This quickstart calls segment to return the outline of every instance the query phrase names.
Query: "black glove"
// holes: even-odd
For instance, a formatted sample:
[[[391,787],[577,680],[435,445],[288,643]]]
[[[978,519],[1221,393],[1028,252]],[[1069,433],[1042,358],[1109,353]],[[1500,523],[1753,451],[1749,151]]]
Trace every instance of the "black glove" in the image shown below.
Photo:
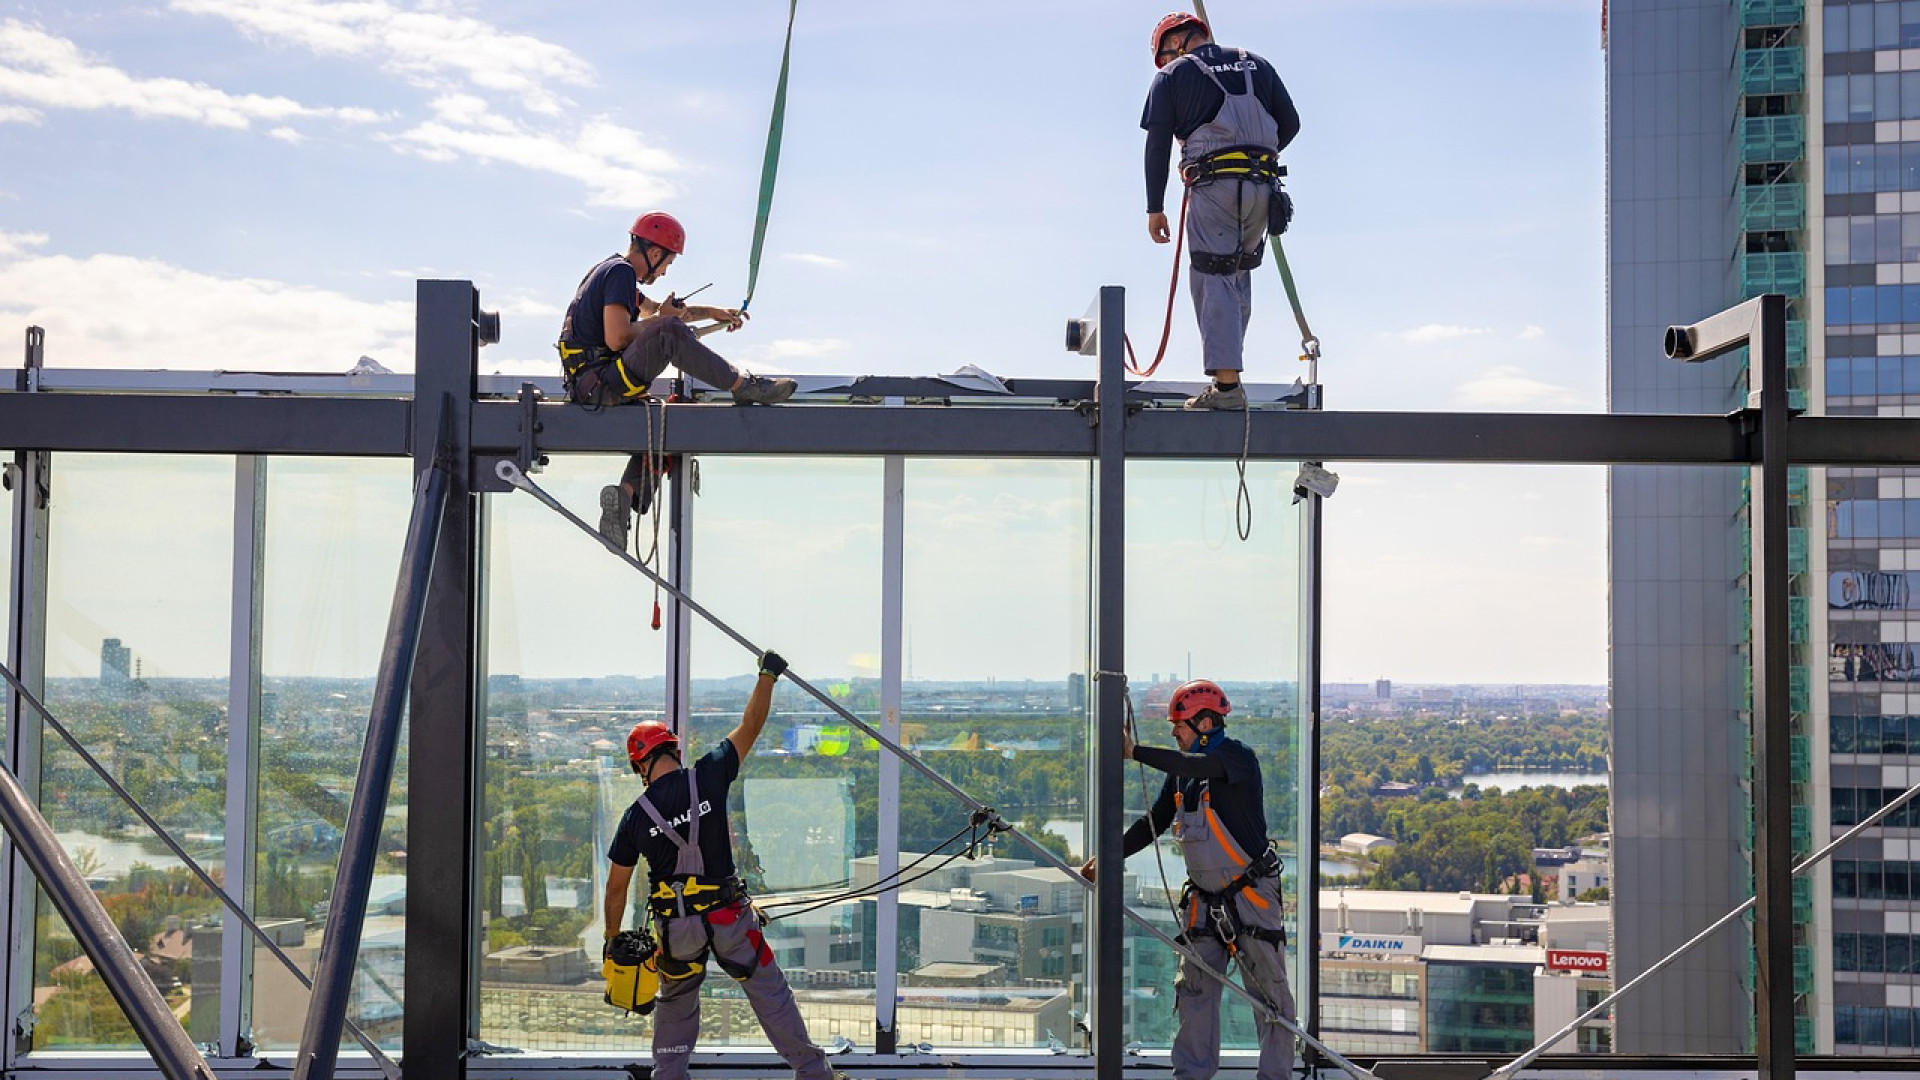
[[[788,662],[775,652],[768,650],[761,657],[759,671],[777,679],[788,670]]]

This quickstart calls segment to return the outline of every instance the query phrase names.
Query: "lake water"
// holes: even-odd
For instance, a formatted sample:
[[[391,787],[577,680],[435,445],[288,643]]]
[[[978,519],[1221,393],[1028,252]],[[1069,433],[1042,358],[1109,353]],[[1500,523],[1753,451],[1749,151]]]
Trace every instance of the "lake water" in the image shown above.
[[[1476,784],[1483,788],[1498,787],[1503,791],[1513,791],[1523,787],[1551,787],[1567,789],[1580,786],[1608,786],[1609,781],[1607,773],[1585,773],[1538,771],[1502,771],[1487,773],[1465,775],[1462,782]]]

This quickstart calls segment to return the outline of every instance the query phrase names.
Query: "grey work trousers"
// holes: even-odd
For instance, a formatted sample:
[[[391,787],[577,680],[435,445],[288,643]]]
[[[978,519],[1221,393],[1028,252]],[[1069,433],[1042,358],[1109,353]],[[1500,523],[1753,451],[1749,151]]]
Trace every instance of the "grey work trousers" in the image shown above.
[[[699,915],[664,920],[663,944],[672,956],[683,960],[699,958],[711,969],[722,958],[739,969],[751,968],[751,974],[739,983],[774,1050],[793,1068],[796,1080],[832,1080],[825,1052],[811,1041],[790,987],[761,936],[758,915],[749,905],[711,913],[712,955],[707,955],[708,929]],[[662,979],[653,1016],[653,1080],[683,1080],[689,1075],[688,1064],[700,1030],[700,987],[707,973],[705,969],[684,979]]]
[[[707,347],[683,320],[658,315],[639,324],[635,336],[618,361],[594,370],[581,371],[573,380],[572,401],[600,408],[648,402],[644,391],[669,365],[718,389],[731,390],[740,372],[713,350]],[[632,455],[622,476],[622,485],[632,493],[635,507],[644,515],[653,500],[655,480],[644,455]],[[643,393],[628,395],[631,387],[641,388]]]
[[[1216,978],[1194,969],[1191,961],[1182,958],[1175,986],[1176,1035],[1172,1044],[1170,1062],[1175,1080],[1208,1080],[1217,1073],[1220,1061],[1222,985]],[[1237,941],[1242,984],[1291,1020],[1296,1013],[1280,947],[1244,935]],[[1258,1021],[1259,1047],[1258,1080],[1289,1080],[1294,1060],[1294,1035],[1281,1024]],[[1195,933],[1190,947],[1215,971],[1226,971],[1227,948],[1211,933]]]
[[[1190,252],[1224,255],[1258,250],[1265,239],[1271,189],[1268,184],[1221,178],[1191,188],[1186,215],[1186,241]],[[1243,346],[1252,308],[1251,271],[1243,270],[1228,274],[1203,273],[1189,266],[1190,288],[1202,343],[1203,369],[1210,374],[1222,370],[1239,371],[1244,367]]]
[[[611,363],[598,371],[583,371],[574,381],[573,400],[582,404],[609,406],[633,403],[643,400],[645,388],[669,366],[723,391],[730,390],[739,377],[739,370],[703,343],[685,321],[660,315],[638,323],[634,340],[623,351],[617,366]],[[643,392],[629,396],[629,391],[637,386]]]

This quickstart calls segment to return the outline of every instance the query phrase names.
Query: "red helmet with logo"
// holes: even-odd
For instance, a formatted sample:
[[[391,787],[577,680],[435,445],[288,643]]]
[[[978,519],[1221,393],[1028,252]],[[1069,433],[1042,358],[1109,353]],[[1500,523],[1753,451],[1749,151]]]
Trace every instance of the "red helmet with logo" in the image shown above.
[[[1198,719],[1201,712],[1209,711],[1223,717],[1231,713],[1231,706],[1222,688],[1211,680],[1191,680],[1176,689],[1168,703],[1168,719],[1175,723],[1190,723]]]
[[[1206,22],[1194,14],[1187,12],[1172,12],[1163,17],[1156,26],[1152,34],[1151,47],[1157,69],[1165,66],[1168,61],[1161,59],[1161,42],[1166,35],[1176,30],[1196,29],[1203,33],[1211,33]]]
[[[678,753],[679,739],[667,725],[659,721],[647,720],[635,724],[627,738],[627,748],[631,764],[638,766],[661,749]]]
[[[684,253],[686,235],[683,226],[671,215],[658,211],[641,214],[634,222],[629,232],[633,238],[656,245],[676,254]]]

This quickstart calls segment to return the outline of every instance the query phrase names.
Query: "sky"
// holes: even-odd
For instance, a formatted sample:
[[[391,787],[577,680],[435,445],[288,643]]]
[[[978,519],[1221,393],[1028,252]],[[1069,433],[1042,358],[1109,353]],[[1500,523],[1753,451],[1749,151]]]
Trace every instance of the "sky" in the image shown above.
[[[572,7],[519,0],[153,0],[118,2],[13,0],[0,20],[0,335],[43,325],[51,367],[344,371],[363,355],[409,370],[415,280],[468,278],[503,317],[502,341],[481,354],[485,372],[552,373],[552,340],[573,287],[644,209],[668,209],[686,223],[690,246],[662,284],[731,305],[744,295],[760,167],[788,8],[777,0]],[[1172,252],[1146,239],[1138,117],[1152,69],[1146,37],[1168,0],[1035,0],[947,5],[800,0],[780,178],[750,325],[711,342],[755,372],[936,374],[971,363],[1003,376],[1088,377],[1090,361],[1060,348],[1061,327],[1107,284],[1126,285],[1136,342],[1157,340]],[[1589,0],[1217,0],[1208,6],[1219,39],[1273,60],[1299,106],[1304,128],[1285,156],[1298,213],[1286,250],[1325,357],[1320,372],[1330,409],[1599,412],[1604,404],[1604,150],[1599,5]],[[1333,681],[1600,683],[1606,679],[1604,471],[1598,468],[1332,465],[1344,481],[1328,507],[1326,677]],[[1304,372],[1277,275],[1261,269],[1247,354],[1251,380],[1283,383]],[[1192,499],[1208,538],[1231,527],[1231,466],[1220,462]],[[1164,376],[1197,379],[1197,344],[1183,287]],[[1237,573],[1210,539],[1164,572],[1216,582]],[[916,647],[918,675],[937,678],[950,648]],[[1172,638],[1142,664],[1171,668]],[[1285,497],[1278,476],[1257,493],[1269,505]]]

